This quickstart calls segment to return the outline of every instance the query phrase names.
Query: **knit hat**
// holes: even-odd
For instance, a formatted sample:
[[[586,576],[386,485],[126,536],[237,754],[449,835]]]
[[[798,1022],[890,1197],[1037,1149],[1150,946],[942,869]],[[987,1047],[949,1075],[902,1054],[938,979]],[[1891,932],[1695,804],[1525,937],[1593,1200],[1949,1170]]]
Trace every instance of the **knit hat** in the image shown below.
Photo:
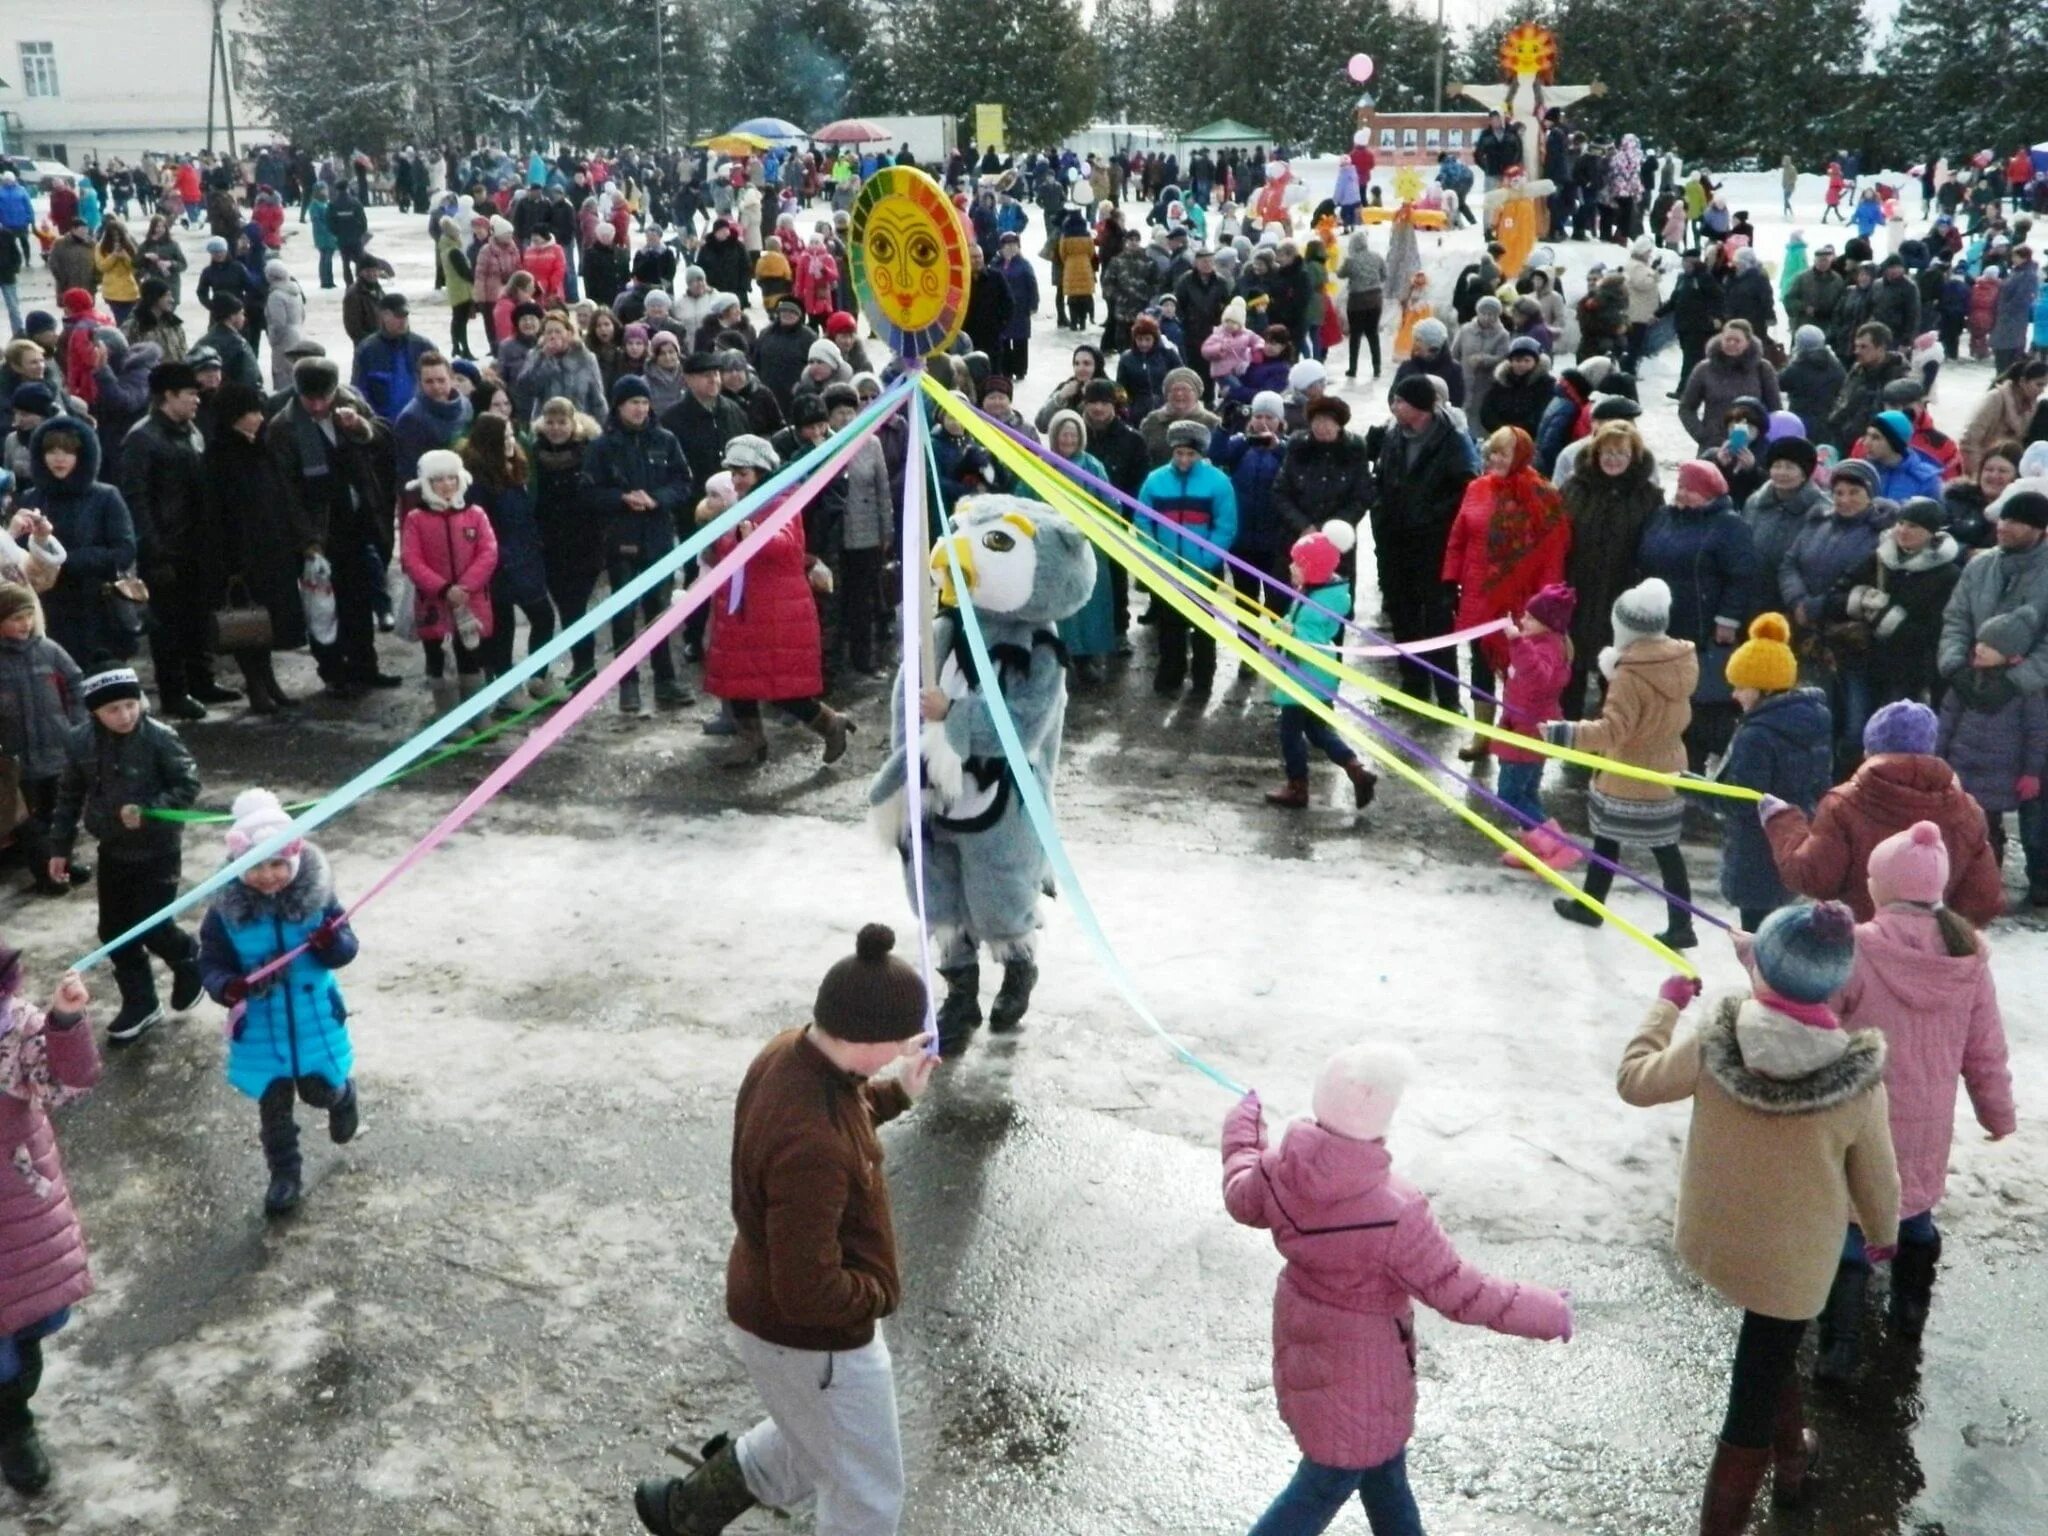
[[[1577,596],[1575,589],[1566,583],[1556,582],[1547,585],[1530,598],[1525,611],[1548,631],[1561,634],[1569,631],[1576,608]]]
[[[1502,305],[1499,298],[1491,294],[1484,294],[1476,301],[1475,312],[1481,319],[1498,319],[1502,312]]]
[[[1709,501],[1728,494],[1728,485],[1720,470],[1710,460],[1692,459],[1682,463],[1677,472],[1678,489]]]
[[[1593,388],[1597,389],[1604,385],[1616,367],[1613,359],[1604,355],[1596,355],[1577,362],[1577,370],[1581,375]]]
[[[1169,448],[1190,447],[1199,453],[1206,450],[1210,437],[1210,430],[1198,420],[1182,419],[1171,422],[1167,428],[1166,437]]]
[[[1827,345],[1826,334],[1820,327],[1808,324],[1797,327],[1793,339],[1793,349],[1795,353],[1819,352],[1825,349]]]
[[[1940,905],[1947,889],[1950,867],[1948,852],[1940,828],[1933,822],[1921,821],[1875,845],[1867,862],[1867,881],[1872,902],[1880,907],[1893,902],[1911,902],[1929,905]]]
[[[240,793],[231,804],[233,822],[226,834],[226,846],[231,859],[238,858],[291,826],[292,818],[274,793],[265,789],[253,788]],[[304,848],[303,839],[294,839],[278,849],[273,857],[285,859],[292,863],[294,875]]]
[[[1432,315],[1419,322],[1413,329],[1412,339],[1416,343],[1434,350],[1442,347],[1448,339],[1448,332],[1443,322]]]
[[[1320,1069],[1313,1092],[1312,1109],[1316,1123],[1324,1130],[1351,1140],[1370,1141],[1383,1138],[1405,1089],[1417,1069],[1412,1056],[1397,1047],[1367,1043],[1339,1051]]]
[[[1948,527],[1947,512],[1942,503],[1926,496],[1915,496],[1900,504],[1896,521],[1900,523],[1909,523],[1933,533],[1940,533]]]
[[[1936,750],[1938,737],[1938,721],[1933,709],[1917,701],[1901,700],[1883,706],[1871,716],[1864,729],[1863,746],[1867,755],[1902,754],[1932,755]]]
[[[1918,379],[1909,376],[1892,380],[1883,385],[1880,394],[1881,403],[1887,407],[1917,406],[1925,400],[1925,388]]]
[[[1356,545],[1356,532],[1353,525],[1341,519],[1333,519],[1302,536],[1290,547],[1289,558],[1300,572],[1303,586],[1312,588],[1328,584],[1334,577],[1344,554]]]
[[[1182,384],[1199,394],[1202,388],[1202,379],[1193,369],[1183,366],[1169,370],[1162,378],[1162,393],[1170,391],[1178,384]]]
[[[33,590],[25,585],[13,582],[0,582],[0,624],[24,613],[33,613],[37,611],[38,603]]]
[[[833,311],[827,318],[824,329],[828,337],[857,334],[857,322],[851,314],[844,311]]]
[[[1789,462],[1798,466],[1806,478],[1811,478],[1818,465],[1818,454],[1813,444],[1803,437],[1785,437],[1771,440],[1762,458],[1766,469],[1778,462]]]
[[[1394,398],[1417,410],[1433,412],[1437,408],[1438,398],[1436,387],[1427,374],[1412,373],[1396,382],[1392,391]]]
[[[1662,636],[1668,629],[1672,597],[1669,586],[1661,578],[1651,577],[1624,592],[1612,605],[1611,614],[1615,648],[1622,649],[1637,640]]]
[[[210,238],[205,242],[204,249],[205,253],[209,255],[219,254],[223,255],[227,254],[230,248],[227,240],[223,237],[215,236]]]
[[[1246,301],[1241,297],[1234,297],[1226,304],[1221,317],[1224,323],[1234,322],[1242,327],[1246,323],[1247,315]]]
[[[108,704],[125,700],[142,700],[143,692],[138,675],[131,667],[114,667],[86,677],[81,686],[81,697],[88,710],[95,710]]]
[[[207,302],[207,310],[210,317],[216,320],[224,320],[238,314],[246,314],[246,305],[240,294],[224,291],[216,291]]]
[[[1257,392],[1253,398],[1250,409],[1250,416],[1264,416],[1284,421],[1285,408],[1282,396],[1277,392],[1267,390]]]
[[[1304,394],[1312,387],[1326,383],[1327,375],[1324,365],[1313,359],[1304,359],[1295,363],[1290,370],[1287,383],[1289,389],[1299,394]]]
[[[764,438],[751,434],[743,434],[729,440],[724,449],[721,462],[725,468],[748,468],[763,474],[774,474],[781,466],[781,462],[771,444]]]
[[[490,229],[493,238],[505,238],[514,235],[514,227],[510,221],[501,215],[495,215],[490,218]]]
[[[842,360],[839,348],[830,340],[821,338],[811,344],[806,357],[806,363],[823,363],[836,369]]]
[[[1880,478],[1875,467],[1866,460],[1858,459],[1842,459],[1831,467],[1831,484],[1852,483],[1863,487],[1868,495],[1875,497],[1880,490]]]
[[[50,387],[40,381],[20,385],[14,390],[9,403],[12,410],[40,416],[47,418],[58,413],[58,406],[55,394]],[[217,358],[213,366],[219,367]]]
[[[31,337],[60,329],[56,317],[44,310],[31,310],[24,316],[23,334]]]
[[[835,963],[822,979],[814,1004],[813,1021],[820,1030],[841,1042],[879,1044],[910,1039],[926,1030],[927,998],[924,982],[915,968],[892,954],[896,934],[887,926],[871,922],[860,929],[854,954]]]
[[[1521,355],[1525,355],[1541,358],[1543,354],[1543,348],[1540,342],[1532,336],[1523,335],[1512,338],[1508,346],[1506,355],[1510,358]]]
[[[1797,685],[1797,662],[1789,644],[1791,630],[1786,618],[1778,613],[1768,612],[1756,617],[1749,625],[1749,639],[1733,651],[1725,666],[1726,680],[1731,688],[1752,688],[1764,693],[1786,692]]]
[[[2048,496],[2031,490],[2005,496],[1993,509],[2001,519],[2017,522],[2038,529],[2048,529]]]
[[[651,400],[651,393],[644,377],[632,374],[625,374],[618,377],[613,384],[609,396],[609,402],[613,412],[629,401],[636,399]]]
[[[2026,656],[2031,649],[2039,632],[2039,615],[2032,605],[2022,605],[2010,611],[1995,614],[1979,623],[1975,639],[2001,656],[2007,657]]]
[[[1908,451],[1913,431],[1913,424],[1904,413],[1892,409],[1877,413],[1871,420],[1871,427],[1881,435],[1894,451],[1902,455]]]
[[[1799,903],[1778,909],[1767,918],[1755,936],[1752,959],[1757,974],[1769,990],[1787,1002],[1813,1004],[1825,1002],[1848,982],[1855,960],[1854,914],[1843,903],[1831,902]]]

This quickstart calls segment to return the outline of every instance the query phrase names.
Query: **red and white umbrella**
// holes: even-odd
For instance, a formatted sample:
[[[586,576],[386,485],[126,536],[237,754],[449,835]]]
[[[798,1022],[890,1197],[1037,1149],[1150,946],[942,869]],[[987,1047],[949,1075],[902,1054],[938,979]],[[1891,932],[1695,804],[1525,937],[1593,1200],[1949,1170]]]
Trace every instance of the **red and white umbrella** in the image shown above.
[[[815,142],[833,144],[856,144],[890,141],[894,135],[874,123],[861,119],[842,119],[826,125],[810,136]]]

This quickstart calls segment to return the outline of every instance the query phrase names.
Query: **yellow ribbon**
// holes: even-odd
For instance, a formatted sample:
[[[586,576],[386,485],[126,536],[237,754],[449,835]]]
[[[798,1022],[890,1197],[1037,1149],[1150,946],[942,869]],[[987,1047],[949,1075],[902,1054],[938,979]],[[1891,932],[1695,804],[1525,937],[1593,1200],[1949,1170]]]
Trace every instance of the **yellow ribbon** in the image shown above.
[[[1128,526],[1090,504],[1092,500],[1032,453],[1018,445],[928,378],[922,380],[927,391],[1000,461],[1058,511],[1063,512],[1093,542],[1196,627],[1229,647],[1244,665],[1337,732],[1342,739],[1444,807],[1502,849],[1516,856],[1528,870],[1603,918],[1685,976],[1697,978],[1697,969],[1651,934],[1612,911],[1530,853],[1526,847],[1487,820],[1403,758],[1396,755],[1238,635],[1232,625],[1205,606],[1158,549],[1143,544]],[[1328,653],[1300,644],[1291,647],[1324,669],[1329,665]]]

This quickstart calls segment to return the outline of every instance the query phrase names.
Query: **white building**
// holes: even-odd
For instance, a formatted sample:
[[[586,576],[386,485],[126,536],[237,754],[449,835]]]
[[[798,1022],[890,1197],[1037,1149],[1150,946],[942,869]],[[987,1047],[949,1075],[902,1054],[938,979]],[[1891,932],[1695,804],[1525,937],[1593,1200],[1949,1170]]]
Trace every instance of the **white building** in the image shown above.
[[[0,142],[8,151],[64,161],[77,168],[91,158],[136,160],[144,151],[194,151],[207,143],[209,66],[215,0],[0,0]],[[221,0],[231,73],[229,83],[239,144],[267,138],[245,93],[241,33],[248,31],[244,0]],[[213,111],[216,148],[225,150],[226,102],[216,80]]]

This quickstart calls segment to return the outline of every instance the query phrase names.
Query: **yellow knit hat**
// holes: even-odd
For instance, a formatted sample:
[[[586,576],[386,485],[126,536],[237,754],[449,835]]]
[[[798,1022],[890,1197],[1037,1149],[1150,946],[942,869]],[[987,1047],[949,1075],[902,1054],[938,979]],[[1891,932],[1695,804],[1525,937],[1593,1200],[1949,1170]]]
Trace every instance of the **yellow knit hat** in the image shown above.
[[[1785,617],[1776,613],[1764,613],[1750,623],[1748,641],[1734,650],[1726,665],[1726,679],[1731,687],[1756,689],[1765,693],[1787,692],[1797,685],[1797,661],[1789,645],[1791,630]]]

